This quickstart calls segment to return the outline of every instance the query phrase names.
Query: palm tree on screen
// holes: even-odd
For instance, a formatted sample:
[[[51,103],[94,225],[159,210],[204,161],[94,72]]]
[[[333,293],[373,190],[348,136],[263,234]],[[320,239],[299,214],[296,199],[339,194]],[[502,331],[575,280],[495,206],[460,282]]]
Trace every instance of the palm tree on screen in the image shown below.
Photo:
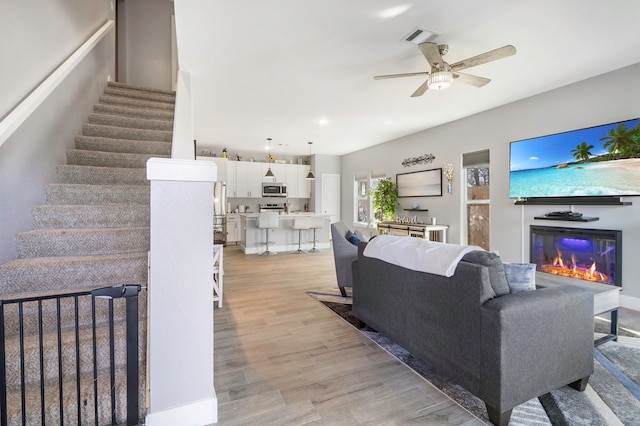
[[[626,158],[630,156],[631,149],[634,144],[632,137],[636,129],[627,130],[626,125],[620,124],[617,128],[609,130],[606,137],[600,138],[600,141],[605,141],[602,148],[607,148],[610,154],[612,154],[618,158]]]
[[[576,146],[576,148],[572,149],[571,152],[575,158],[579,161],[585,161],[594,155],[589,151],[594,148],[594,145],[589,144],[588,146],[586,142],[582,142],[582,143]]]

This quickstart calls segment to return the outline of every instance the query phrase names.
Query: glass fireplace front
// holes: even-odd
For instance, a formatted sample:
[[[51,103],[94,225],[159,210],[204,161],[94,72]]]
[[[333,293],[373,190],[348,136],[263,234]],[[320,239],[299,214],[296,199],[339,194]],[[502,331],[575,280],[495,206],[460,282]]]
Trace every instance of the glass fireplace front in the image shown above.
[[[538,226],[531,225],[530,230],[530,262],[537,265],[536,269],[541,272],[593,282],[621,286],[621,250],[622,244],[620,230],[608,230],[560,227]]]

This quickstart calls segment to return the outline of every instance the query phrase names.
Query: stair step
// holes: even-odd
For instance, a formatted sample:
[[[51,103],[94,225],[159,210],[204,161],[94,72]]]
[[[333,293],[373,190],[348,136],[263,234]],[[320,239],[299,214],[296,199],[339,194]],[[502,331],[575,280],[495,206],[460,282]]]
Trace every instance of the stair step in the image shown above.
[[[173,131],[173,120],[162,120],[132,117],[126,117],[101,113],[89,113],[88,122],[92,124],[99,124],[108,126],[139,129],[152,130]]]
[[[56,167],[57,183],[70,183],[103,184],[146,185],[150,184],[146,176],[146,168],[101,167],[96,166],[74,165],[62,165]]]
[[[101,95],[98,99],[98,103],[104,104],[117,105],[131,107],[143,108],[152,110],[173,111],[175,110],[175,105],[170,103],[162,102],[156,102],[142,99],[119,96]]]
[[[85,123],[82,127],[82,132],[84,136],[93,136],[117,139],[140,140],[147,141],[172,142],[173,131],[150,130],[125,128]]]
[[[116,400],[115,409],[116,421],[112,423],[111,392],[111,377],[107,370],[100,370],[95,381],[97,387],[98,413],[98,418],[96,422],[94,409],[95,391],[93,373],[82,376],[80,391],[80,404],[77,399],[76,379],[63,381],[63,404],[64,419],[60,419],[60,397],[58,383],[45,383],[44,391],[46,404],[43,422],[42,419],[40,397],[41,393],[40,386],[30,386],[25,389],[26,408],[25,413],[26,421],[22,423],[21,401],[22,397],[20,389],[7,393],[7,416],[9,425],[38,425],[43,424],[47,425],[98,424],[102,425],[113,424],[126,425],[126,372],[124,368],[118,368],[115,372],[115,385],[113,390]],[[139,419],[144,419],[144,394],[145,378],[144,369],[140,368],[138,405],[139,409]],[[80,406],[80,417],[78,420],[78,406]]]
[[[75,145],[76,149],[81,149],[94,151],[115,152],[127,153],[148,154],[156,156],[171,156],[171,142],[143,141],[87,136],[76,136],[75,141]]]
[[[164,103],[175,105],[175,95],[171,95],[159,93],[154,93],[146,91],[136,90],[125,90],[120,88],[114,87],[108,87],[104,89],[104,94],[109,96],[124,97],[143,100],[148,101]]]
[[[126,228],[42,229],[18,233],[16,237],[16,250],[18,259],[29,258],[62,256],[101,255],[121,253],[132,253],[147,252],[149,248],[149,227],[128,227]]]
[[[136,204],[149,205],[150,201],[150,190],[149,186],[137,185],[93,185],[77,184],[55,183],[46,185],[46,198],[48,204]]]
[[[46,291],[67,290],[93,288],[126,284],[135,284],[146,285],[147,279],[147,252],[93,256],[53,257],[26,259],[16,259],[0,265],[0,287],[4,294]]]
[[[122,90],[126,90],[139,91],[151,93],[156,93],[175,96],[176,92],[173,90],[168,90],[156,88],[152,88],[143,86],[132,85],[119,82],[110,81],[108,83],[108,87],[116,88]]]
[[[115,153],[111,152],[71,149],[67,151],[67,164],[72,165],[94,166],[106,168],[135,168],[142,169],[146,168],[146,163],[150,158],[157,157],[168,158],[168,155],[141,154],[133,153]]]
[[[45,205],[35,206],[32,210],[33,222],[34,228],[38,229],[45,228],[86,228],[109,227],[123,227],[127,226],[138,227],[140,226],[149,227],[149,205]]]
[[[39,385],[40,376],[39,357],[39,333],[24,336],[24,385]],[[6,339],[7,354],[6,359],[7,387],[10,391],[19,389],[21,385],[20,352],[20,338],[18,333]],[[42,340],[45,381],[50,382],[58,379],[58,333],[54,330],[50,332],[43,333]],[[62,357],[62,374],[63,380],[75,380],[76,368],[76,349],[75,328],[60,332]],[[93,375],[93,331],[91,326],[78,329],[79,335],[80,369],[82,375]],[[114,324],[114,332],[115,366],[122,368],[126,366],[126,330],[124,320]],[[109,333],[108,322],[96,327],[97,356],[98,366],[109,366]],[[97,309],[108,311],[108,306],[97,299],[96,304]]]
[[[94,105],[94,112],[115,115],[130,117],[149,118],[147,119],[166,120],[173,121],[174,117],[174,110],[167,110],[149,109],[132,107],[122,106],[114,104],[98,104],[100,103]]]

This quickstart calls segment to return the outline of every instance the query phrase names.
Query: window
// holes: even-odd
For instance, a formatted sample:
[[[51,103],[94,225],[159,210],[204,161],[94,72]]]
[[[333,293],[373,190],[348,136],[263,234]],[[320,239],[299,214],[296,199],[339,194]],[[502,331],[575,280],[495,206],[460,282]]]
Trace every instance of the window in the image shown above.
[[[463,154],[463,165],[466,175],[466,210],[467,244],[480,246],[486,250],[490,250],[490,181],[489,150]]]
[[[356,216],[355,221],[361,223],[366,223],[369,221],[371,208],[371,203],[369,197],[369,179],[367,178],[365,179],[356,179],[355,183],[356,191]]]
[[[354,220],[356,223],[367,224],[373,219],[372,204],[372,199],[369,194],[370,190],[375,188],[380,180],[386,176],[385,174],[377,172],[359,172],[361,173],[356,173],[354,189],[355,193],[355,216]]]

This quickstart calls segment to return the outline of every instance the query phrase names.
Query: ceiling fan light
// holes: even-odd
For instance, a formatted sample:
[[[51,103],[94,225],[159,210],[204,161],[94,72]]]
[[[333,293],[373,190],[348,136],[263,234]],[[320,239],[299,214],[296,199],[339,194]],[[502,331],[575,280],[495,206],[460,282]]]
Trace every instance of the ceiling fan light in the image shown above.
[[[429,89],[436,90],[443,90],[448,88],[452,85],[453,79],[453,73],[450,71],[437,71],[429,74],[428,81],[428,85]]]

